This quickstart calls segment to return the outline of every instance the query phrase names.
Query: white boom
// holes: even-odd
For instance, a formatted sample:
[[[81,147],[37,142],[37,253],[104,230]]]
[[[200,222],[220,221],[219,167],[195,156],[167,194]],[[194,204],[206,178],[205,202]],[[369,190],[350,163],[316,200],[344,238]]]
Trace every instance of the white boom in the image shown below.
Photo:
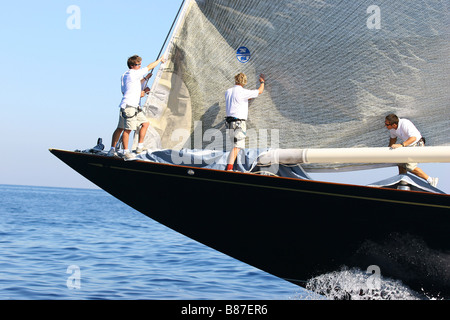
[[[311,163],[407,163],[411,162],[424,163],[450,163],[450,146],[440,146],[436,147],[404,147],[393,149],[387,147],[375,148],[335,148],[313,149],[278,149],[270,150],[259,157],[258,163],[262,165],[277,164],[275,163],[286,164]]]

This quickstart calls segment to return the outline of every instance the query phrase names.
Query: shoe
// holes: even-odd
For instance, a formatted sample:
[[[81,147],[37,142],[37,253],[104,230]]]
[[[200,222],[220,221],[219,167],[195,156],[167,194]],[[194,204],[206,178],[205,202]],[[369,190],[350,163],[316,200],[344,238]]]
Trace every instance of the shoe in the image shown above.
[[[435,178],[431,178],[431,182],[429,184],[434,187],[437,187],[438,181],[439,180],[436,176]]]
[[[147,149],[143,147],[143,148],[138,147],[136,150],[136,154],[139,154],[145,151],[147,151]]]
[[[113,150],[109,150],[109,152],[107,154],[108,157],[119,157],[119,156],[116,151]]]
[[[131,152],[127,152],[129,153],[125,153],[123,157],[128,160],[133,159],[135,158],[135,154]]]

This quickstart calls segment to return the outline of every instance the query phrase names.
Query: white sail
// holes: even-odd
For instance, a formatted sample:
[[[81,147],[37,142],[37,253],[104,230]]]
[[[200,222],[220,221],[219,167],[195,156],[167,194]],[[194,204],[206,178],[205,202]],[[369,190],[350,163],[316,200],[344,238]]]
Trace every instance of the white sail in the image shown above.
[[[381,0],[374,4],[362,1],[268,0],[187,0],[167,53],[169,61],[160,72],[145,106],[152,125],[160,137],[163,148],[194,147],[193,137],[196,132],[196,123],[201,122],[203,135],[209,129],[221,130],[224,136],[225,90],[233,85],[234,74],[245,71],[249,79],[248,88],[256,88],[259,73],[264,73],[266,78],[266,91],[251,103],[247,127],[269,135],[268,140],[274,142],[270,133],[276,132],[276,148],[301,148],[305,149],[387,147],[389,137],[383,121],[389,112],[411,120],[426,138],[428,146],[450,145],[450,17],[448,0]],[[246,47],[250,53],[249,60],[244,63],[238,59],[239,47]],[[187,132],[191,135],[173,136],[175,130]],[[201,139],[201,147],[207,148],[211,140]]]

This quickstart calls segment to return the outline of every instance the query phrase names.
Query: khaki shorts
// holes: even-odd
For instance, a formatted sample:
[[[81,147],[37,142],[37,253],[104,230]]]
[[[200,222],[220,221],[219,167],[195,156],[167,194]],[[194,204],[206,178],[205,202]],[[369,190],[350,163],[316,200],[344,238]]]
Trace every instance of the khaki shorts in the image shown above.
[[[418,163],[406,163],[404,164],[399,164],[399,166],[405,168],[408,172],[413,171],[416,167],[417,169]],[[412,146],[407,146],[410,147],[423,147],[424,145],[424,143],[420,141],[419,142]]]
[[[137,129],[141,124],[148,122],[148,121],[144,113],[141,111],[136,114],[136,108],[127,106],[125,109],[120,109],[119,113],[119,117],[118,128],[132,131]],[[122,116],[124,111],[126,117]]]
[[[234,121],[227,123],[227,127],[229,130],[229,135],[234,148],[239,148],[244,149],[245,147],[246,131],[247,130],[246,125],[246,121],[236,120],[238,121]]]

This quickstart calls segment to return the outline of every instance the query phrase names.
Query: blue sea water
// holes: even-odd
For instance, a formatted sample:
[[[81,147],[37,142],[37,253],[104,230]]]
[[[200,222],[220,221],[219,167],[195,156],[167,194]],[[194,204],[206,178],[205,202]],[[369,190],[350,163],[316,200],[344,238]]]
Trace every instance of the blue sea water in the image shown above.
[[[311,299],[311,292],[238,261],[175,232],[138,212],[101,190],[24,186],[0,185],[0,299],[22,300],[121,299],[179,299],[269,300]]]
[[[397,281],[381,277],[379,288],[361,293],[361,289],[366,286],[369,277],[366,271],[355,269],[341,269],[315,278],[314,283],[319,292],[327,292],[325,298],[232,258],[182,235],[160,224],[131,208],[102,190],[5,185],[0,185],[0,300],[210,300],[302,300],[345,299],[360,300],[416,300],[418,295]]]

